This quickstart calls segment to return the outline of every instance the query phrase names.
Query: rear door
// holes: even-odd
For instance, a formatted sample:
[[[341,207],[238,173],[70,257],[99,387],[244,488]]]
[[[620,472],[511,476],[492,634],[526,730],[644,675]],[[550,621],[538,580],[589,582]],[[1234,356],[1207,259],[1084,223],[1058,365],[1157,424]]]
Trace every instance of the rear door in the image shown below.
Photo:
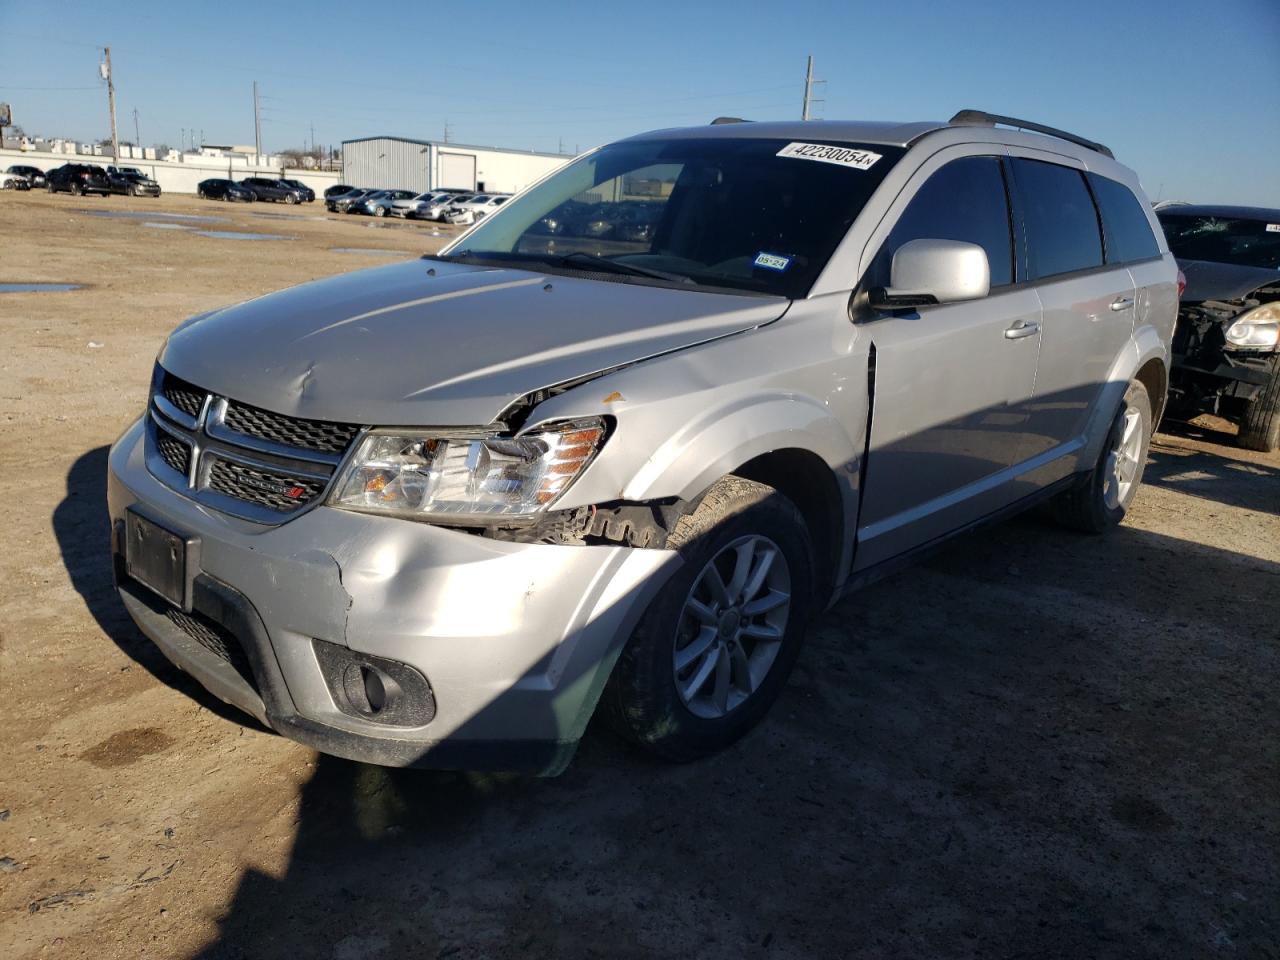
[[[1034,480],[1048,483],[1074,470],[1070,456],[1083,445],[1090,416],[1103,397],[1110,371],[1133,333],[1136,293],[1133,279],[1122,263],[1106,263],[1100,218],[1081,163],[1060,155],[1011,147],[1015,210],[1024,234],[1027,277],[1037,291],[1043,307],[1040,359],[1022,459],[1027,465],[1041,470]]]
[[[986,250],[991,270],[991,293],[983,299],[888,313],[872,312],[861,324],[875,349],[874,396],[855,568],[860,570],[916,547],[1001,508],[1017,497],[1009,476],[1021,445],[1035,380],[1039,337],[1040,305],[1034,289],[1018,284],[1003,159],[997,156],[972,154],[972,148],[953,148],[927,160],[890,211],[885,222],[893,224],[862,281],[863,289],[886,285],[893,252],[905,242],[917,239],[950,239],[977,243]]]

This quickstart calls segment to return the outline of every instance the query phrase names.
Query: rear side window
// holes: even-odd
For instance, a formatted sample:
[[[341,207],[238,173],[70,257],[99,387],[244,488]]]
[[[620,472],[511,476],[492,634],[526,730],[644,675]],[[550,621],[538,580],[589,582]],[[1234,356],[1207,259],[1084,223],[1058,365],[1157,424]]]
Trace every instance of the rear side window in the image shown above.
[[[906,242],[919,239],[946,239],[973,243],[985,248],[989,261],[992,287],[1011,284],[1013,274],[1013,255],[1007,194],[999,160],[993,157],[968,157],[952,161],[934,173],[912,199],[898,220],[869,271],[870,286],[888,286],[893,253]]]
[[[1074,169],[1047,162],[1014,158],[1013,163],[1026,233],[1028,266],[1031,280],[1102,266],[1103,250],[1097,211],[1082,174]]]
[[[1105,241],[1105,257],[1107,263],[1122,263],[1160,256],[1159,247],[1141,203],[1127,186],[1090,172],[1087,177],[1101,215]]]

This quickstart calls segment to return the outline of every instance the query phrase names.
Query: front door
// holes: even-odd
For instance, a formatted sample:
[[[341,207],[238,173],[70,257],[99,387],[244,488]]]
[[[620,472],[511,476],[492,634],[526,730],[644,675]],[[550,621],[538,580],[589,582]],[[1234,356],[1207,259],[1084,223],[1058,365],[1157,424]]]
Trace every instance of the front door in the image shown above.
[[[919,546],[1007,505],[1019,495],[1010,479],[1027,430],[1028,406],[1034,390],[1040,341],[1041,304],[1033,288],[1016,286],[1011,223],[1003,162],[995,156],[965,156],[918,175],[926,178],[906,204],[864,278],[863,287],[887,285],[892,253],[905,242],[922,238],[964,240],[984,247],[991,269],[992,293],[980,300],[923,307],[913,312],[871,315],[862,326],[875,350],[874,387],[869,445],[854,567],[860,570]]]

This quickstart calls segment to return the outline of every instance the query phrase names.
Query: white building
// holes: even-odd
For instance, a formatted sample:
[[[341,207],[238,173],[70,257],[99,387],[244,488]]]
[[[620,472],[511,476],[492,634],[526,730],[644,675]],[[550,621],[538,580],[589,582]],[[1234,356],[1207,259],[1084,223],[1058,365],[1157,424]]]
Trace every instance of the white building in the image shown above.
[[[393,137],[373,137],[343,141],[343,182],[361,187],[410,189],[420,192],[437,189],[514,193],[527,187],[572,158],[564,155]]]

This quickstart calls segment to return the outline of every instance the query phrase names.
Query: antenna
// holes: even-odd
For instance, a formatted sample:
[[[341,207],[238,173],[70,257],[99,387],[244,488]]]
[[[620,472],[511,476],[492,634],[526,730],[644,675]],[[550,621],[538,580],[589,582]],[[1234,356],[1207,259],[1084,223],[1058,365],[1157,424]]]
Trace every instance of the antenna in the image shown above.
[[[825,84],[826,80],[821,80],[813,78],[813,58],[811,54],[807,59],[807,64],[802,115],[802,120],[806,121],[811,119],[811,105],[817,103],[824,103],[825,99],[813,97],[814,87],[820,84]]]

